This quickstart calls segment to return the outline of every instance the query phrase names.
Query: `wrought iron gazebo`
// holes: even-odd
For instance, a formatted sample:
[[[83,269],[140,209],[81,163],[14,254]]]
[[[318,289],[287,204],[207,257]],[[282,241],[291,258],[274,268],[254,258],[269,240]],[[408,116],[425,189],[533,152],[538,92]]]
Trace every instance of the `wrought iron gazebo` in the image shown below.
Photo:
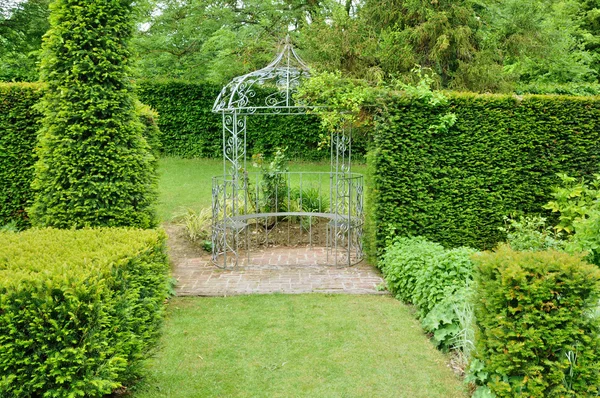
[[[296,52],[288,36],[281,45],[280,51],[273,61],[264,68],[235,78],[221,90],[213,107],[213,112],[222,114],[223,136],[223,175],[212,178],[212,260],[216,266],[223,268],[243,266],[251,263],[251,252],[275,245],[305,245],[310,248],[324,247],[326,251],[325,265],[348,266],[358,263],[363,258],[362,237],[364,219],[363,210],[363,175],[351,172],[352,144],[352,127],[344,124],[330,135],[331,148],[330,171],[321,173],[305,172],[278,172],[270,178],[277,183],[266,184],[261,173],[248,173],[246,117],[253,115],[300,115],[315,107],[297,101],[294,96],[302,80],[310,76],[309,69]]]

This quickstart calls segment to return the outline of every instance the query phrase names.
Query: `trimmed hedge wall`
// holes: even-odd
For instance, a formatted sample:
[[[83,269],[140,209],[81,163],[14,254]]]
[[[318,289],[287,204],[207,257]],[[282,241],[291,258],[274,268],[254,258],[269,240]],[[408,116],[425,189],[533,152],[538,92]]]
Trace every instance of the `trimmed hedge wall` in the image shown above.
[[[42,95],[42,85],[30,83],[17,83],[15,84],[0,84],[0,226],[14,221],[19,227],[27,224],[26,204],[32,199],[32,193],[30,185],[33,178],[33,166],[36,161],[34,151],[41,114],[33,107]]]
[[[138,83],[138,96],[143,103],[148,104],[159,112],[159,127],[163,135],[162,142],[164,155],[187,157],[222,157],[222,119],[220,114],[211,113],[214,102],[220,91],[220,86],[204,83],[186,83],[178,81],[156,82],[143,81]],[[272,154],[276,147],[288,147],[287,155],[292,159],[312,160],[329,159],[329,150],[318,150],[318,144],[320,140],[319,134],[323,134],[319,119],[315,115],[269,116],[256,115],[247,117],[247,154],[262,153]],[[364,157],[366,150],[366,140],[364,136],[356,136],[353,145],[353,156],[358,159]]]
[[[0,182],[3,186],[0,190],[0,226],[15,222],[17,227],[23,227],[29,224],[29,220],[26,208],[31,205],[33,194],[31,186],[36,158],[34,150],[37,144],[37,136],[42,116],[34,106],[40,99],[43,94],[43,85],[38,83],[0,83]],[[136,110],[138,116],[144,127],[143,134],[156,156],[158,156],[161,134],[157,126],[157,114],[150,107],[137,103]]]
[[[476,267],[476,298],[474,307],[478,333],[476,339],[476,358],[483,362],[483,372],[488,374],[486,385],[499,397],[586,397],[597,396],[600,386],[600,318],[592,315],[600,297],[600,272],[596,266],[585,263],[582,258],[551,250],[542,252],[517,252],[504,245],[495,252],[481,253],[472,257]]]
[[[220,88],[212,84],[173,82],[139,82],[137,94],[141,101],[158,111],[158,115],[147,106],[137,105],[137,111],[146,128],[144,134],[156,155],[159,149],[164,155],[187,157],[222,157],[222,133],[221,116],[210,112]],[[41,115],[34,107],[43,94],[43,85],[36,83],[0,83],[0,180],[6,188],[0,191],[0,226],[14,221],[20,226],[28,225],[28,217],[25,208],[31,204],[32,193],[30,185],[33,177],[34,152]],[[248,118],[248,155],[257,152],[271,154],[276,147],[288,147],[287,155],[292,158],[307,160],[321,160],[329,157],[329,150],[318,150],[319,135],[322,131],[317,115],[298,115],[294,116],[253,116]],[[353,155],[355,159],[362,159],[366,151],[366,137],[357,135],[353,143]]]
[[[371,256],[383,247],[391,224],[400,236],[419,235],[448,247],[469,246],[482,249],[491,247],[504,238],[498,228],[502,225],[503,217],[514,211],[542,214],[542,206],[550,200],[551,187],[559,183],[556,173],[561,172],[576,176],[589,175],[598,172],[600,156],[600,102],[597,97],[533,96],[480,95],[459,93],[449,95],[449,104],[435,108],[415,104],[400,96],[391,97],[377,116],[372,151],[369,155],[371,190],[369,194],[369,248]],[[457,115],[456,124],[445,133],[429,127],[438,123],[439,116],[452,111]]]
[[[121,386],[158,337],[163,316],[164,302],[168,294],[168,264],[166,254],[164,233],[150,230],[102,228],[77,230],[33,229],[19,233],[0,233],[0,370],[0,396],[21,397],[42,396],[102,396]]]

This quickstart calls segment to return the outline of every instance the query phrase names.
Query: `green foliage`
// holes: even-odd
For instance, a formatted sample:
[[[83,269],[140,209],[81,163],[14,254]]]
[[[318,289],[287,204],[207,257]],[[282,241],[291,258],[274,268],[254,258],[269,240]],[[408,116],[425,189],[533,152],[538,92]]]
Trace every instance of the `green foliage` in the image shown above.
[[[285,153],[288,147],[284,148],[276,148],[274,156],[270,161],[266,160],[262,154],[256,154],[252,156],[253,166],[260,169],[261,178],[258,184],[257,191],[260,191],[257,211],[261,213],[277,212],[283,210],[287,201],[287,194],[289,190],[289,184],[287,178],[288,167]],[[257,202],[256,198],[251,198],[252,203]],[[248,192],[253,193],[253,189],[249,187]]]
[[[429,266],[429,263],[444,252],[444,248],[440,245],[435,243],[429,242],[425,239],[420,237],[414,238],[400,237],[395,239],[386,247],[385,251],[378,264],[383,274],[390,292],[397,298],[407,303],[413,303],[417,281],[417,276],[422,269]]]
[[[288,32],[289,26],[297,26],[306,23],[307,13],[315,13],[322,6],[321,2],[308,2],[301,0],[272,1],[256,0],[247,0],[242,3],[207,0],[169,0],[155,2],[161,11],[148,13],[141,30],[136,33],[135,46],[139,54],[139,74],[144,78],[175,78],[187,81],[209,81],[222,85],[234,77],[263,67],[271,61],[278,43]]]
[[[566,250],[570,252],[582,252],[587,253],[586,259],[593,264],[600,266],[600,209],[596,208],[590,211],[587,218],[578,219],[574,222],[575,234],[571,236],[569,241],[566,246]]]
[[[416,64],[433,69],[440,78],[442,83],[446,85],[462,63],[470,61],[472,56],[477,50],[479,38],[477,34],[480,24],[469,0],[442,0],[434,2],[417,2],[394,0],[374,1],[366,1],[361,16],[366,19],[365,24],[377,33],[378,41],[375,53],[381,67],[389,74],[407,73]]]
[[[599,319],[591,316],[591,312],[597,305],[600,294],[600,271],[595,267],[584,262],[581,257],[551,250],[542,252],[523,251],[515,252],[507,246],[501,246],[497,251],[484,253],[473,257],[476,267],[476,290],[475,311],[478,329],[476,344],[476,357],[485,365],[483,370],[487,375],[487,386],[499,397],[530,397],[595,396],[600,386],[600,326]]]
[[[354,2],[323,7],[324,16],[314,20],[299,32],[298,39],[306,54],[305,58],[322,70],[332,71],[341,70],[345,75],[372,81],[389,80],[407,77],[415,64],[430,68],[437,73],[436,83],[438,88],[484,92],[510,92],[523,85],[553,84],[557,83],[586,86],[597,79],[598,63],[598,5],[594,1],[562,0],[508,0],[458,1],[438,0],[430,2],[391,0],[367,0],[354,7]]]
[[[17,232],[19,231],[19,227],[16,221],[12,221],[7,224],[0,226],[0,232]]]
[[[554,94],[559,95],[582,96],[595,96],[600,95],[600,84],[596,83],[566,83],[562,84],[550,83],[533,83],[529,84],[518,85],[514,92],[521,95],[526,94]]]
[[[37,131],[40,126],[41,115],[34,105],[38,102],[44,91],[44,86],[40,84],[26,83],[0,83],[0,177],[4,185],[4,189],[0,191],[0,224],[15,221],[19,229],[30,225],[26,208],[30,205],[33,198],[31,187],[34,172],[33,168],[36,158],[34,151],[37,141]],[[156,124],[156,113],[144,105],[136,103],[136,111],[143,126],[142,134],[151,145],[153,151],[156,155],[160,149],[160,132]]]
[[[474,249],[463,247],[447,250],[435,257],[416,273],[416,281],[412,301],[419,309],[422,317],[430,312],[435,305],[439,303],[447,297],[453,295],[459,290],[472,280],[473,265],[469,257],[476,252]]]
[[[380,92],[370,85],[367,81],[343,78],[340,71],[319,73],[312,76],[299,87],[297,95],[304,103],[317,104],[318,108],[311,111],[319,116],[324,130],[328,133],[336,130],[346,122],[356,126],[361,120],[362,112],[365,107],[375,103]],[[321,141],[325,140],[322,135]]]
[[[153,155],[158,159],[162,151],[162,134],[157,124],[159,119],[158,113],[148,105],[145,105],[138,101],[136,101],[136,113],[143,126],[142,135],[150,147]]]
[[[521,98],[501,95],[447,94],[448,103],[434,108],[426,106],[400,95],[391,93],[375,118],[376,128],[373,137],[372,152],[369,157],[370,188],[369,197],[370,232],[368,249],[372,255],[386,245],[385,225],[394,224],[400,235],[420,235],[449,247],[468,246],[480,249],[491,248],[506,237],[498,229],[509,212],[517,211],[521,214],[540,214],[557,180],[556,173],[563,172],[580,177],[598,172],[600,129],[600,102],[594,97],[528,96]],[[439,117],[449,111],[457,116],[456,123],[443,133],[430,128]]]
[[[474,338],[473,309],[471,303],[471,299],[472,291],[471,284],[466,284],[470,281],[464,280],[465,285],[460,286],[457,278],[449,290],[453,292],[441,298],[422,319],[422,326],[431,336],[437,347],[444,351],[451,349],[455,350],[458,355],[458,358],[462,361],[461,365],[464,366],[469,362],[474,345]]]
[[[597,203],[600,198],[600,175],[596,175],[593,181],[589,185],[585,180],[572,177],[565,174],[559,174],[562,185],[554,188],[552,194],[554,199],[543,207],[554,212],[559,212],[559,222],[555,229],[559,232],[563,231],[569,234],[575,233],[574,223],[589,216],[590,211],[597,207]]]
[[[564,248],[564,241],[560,239],[560,234],[547,225],[545,217],[537,216],[521,216],[518,220],[505,217],[506,227],[500,227],[499,230],[507,234],[507,242],[513,250],[521,251],[525,250],[532,251],[539,251],[549,249],[554,249],[559,250]]]
[[[552,195],[555,198],[544,207],[560,214],[559,223],[555,228],[558,232],[565,231],[568,235],[569,241],[566,246],[567,251],[587,252],[589,261],[600,266],[600,175],[595,175],[593,180],[589,183],[583,179],[579,180],[564,174],[558,174],[563,186],[554,187]]]
[[[48,30],[49,25],[48,20],[50,0],[41,0],[11,1],[1,0],[0,5],[0,81],[26,81],[30,82],[37,81],[39,76],[38,69],[39,57],[43,34]]]
[[[136,76],[146,79],[174,78],[192,82],[207,81],[222,84],[237,76],[262,67],[273,58],[273,50],[287,33],[291,34],[302,56],[318,71],[341,71],[346,75],[374,82],[407,77],[415,64],[430,68],[437,73],[436,87],[479,92],[509,92],[531,86],[562,84],[573,85],[569,90],[578,90],[597,80],[600,69],[600,9],[597,0],[437,0],[433,1],[377,0],[346,1],[328,0],[247,0],[243,2],[207,0],[144,0],[134,2],[140,23],[135,35],[134,47],[137,54]],[[17,80],[38,79],[35,64],[39,57],[41,38],[48,26],[47,0],[0,1],[0,79]]]
[[[175,221],[179,224],[184,226],[187,236],[190,241],[195,242],[200,240],[205,241],[210,238],[210,231],[212,220],[212,208],[202,208],[199,212],[192,209],[186,209],[185,213],[177,217]]]
[[[160,117],[158,125],[162,133],[163,153],[168,156],[178,156],[187,158],[200,157],[221,157],[223,152],[222,141],[223,137],[222,116],[210,112],[222,86],[206,83],[189,83],[181,81],[151,82],[145,81],[140,83],[137,91],[141,101],[151,106],[158,111]],[[247,117],[247,153],[261,153],[272,155],[277,147],[289,147],[288,156],[292,159],[319,160],[329,157],[329,151],[319,149],[319,143],[323,134],[318,117],[311,115],[281,116],[263,116],[257,115]],[[353,156],[359,159],[366,153],[366,137],[358,137],[353,143]]]
[[[39,99],[42,86],[35,84],[0,84],[0,180],[2,184],[0,191],[0,226],[14,221],[21,227],[28,226],[28,216],[25,208],[30,202],[32,195],[30,185],[33,178],[33,165],[36,159],[34,153],[39,125],[40,115],[33,107]]]
[[[290,201],[297,202],[297,210],[288,210],[291,211],[316,212],[329,212],[329,193],[325,194],[322,190],[316,187],[310,187],[301,189],[298,187],[294,187],[290,189]]]
[[[135,99],[129,77],[130,52],[128,44],[133,28],[132,1],[93,0],[57,0],[51,4],[51,27],[44,42],[41,70],[41,78],[48,86],[40,106],[44,116],[37,149],[38,159],[33,187],[36,194],[30,213],[33,225],[65,228],[89,226],[131,226],[149,228],[157,224],[154,209],[157,194],[156,179],[156,160],[142,134],[143,126],[135,116]]]
[[[461,248],[446,250],[440,245],[419,237],[414,238],[396,237],[388,245],[378,264],[381,268],[389,290],[400,300],[415,305],[425,330],[432,334],[432,339],[442,349],[456,348],[466,355],[470,355],[472,340],[472,309],[469,305],[470,283],[473,278],[473,265],[469,257],[476,251],[469,248]]]
[[[355,136],[366,128],[373,129],[373,110],[387,107],[387,99],[391,92],[399,93],[411,101],[433,108],[447,104],[447,98],[445,94],[433,89],[435,72],[415,65],[410,75],[404,77],[411,82],[393,79],[390,83],[379,81],[374,85],[364,80],[343,78],[340,72],[333,73],[325,72],[314,75],[299,87],[297,97],[304,102],[319,105],[310,112],[319,115],[324,131],[335,132],[343,128],[350,126],[356,130]],[[429,126],[430,130],[440,133],[445,132],[456,123],[457,117],[454,113],[449,112],[442,115]],[[328,144],[329,136],[321,134],[321,145]]]
[[[311,294],[255,294],[226,297],[181,297],[171,300],[161,349],[148,362],[149,375],[136,386],[133,396],[147,398],[236,397],[346,397],[466,398],[465,387],[447,365],[448,358],[435,350],[425,337],[412,317],[410,308],[381,295]],[[224,336],[235,338],[235,343]]]
[[[469,257],[476,251],[470,248],[462,247],[445,251],[430,259],[423,268],[417,270],[415,286],[412,302],[418,308],[424,329],[432,334],[433,341],[443,350],[455,348],[465,355],[469,355],[469,341],[465,340],[471,335],[472,326],[459,316],[468,317],[472,316],[472,309],[468,308],[469,298],[469,286],[473,278],[473,265]]]
[[[160,117],[158,125],[162,134],[162,145],[163,153],[168,156],[195,157],[218,157],[222,152],[222,123],[220,115],[211,113],[212,106],[219,92],[218,86],[206,84],[191,84],[183,82],[171,81],[158,83],[144,82],[139,82],[137,92],[142,102],[149,105],[159,113]]]
[[[116,229],[75,230],[34,229],[18,233],[0,233],[0,375],[0,395],[14,397],[46,396],[51,397],[89,396],[99,397],[110,392],[131,377],[159,335],[168,288],[168,267],[164,233],[155,231]]]

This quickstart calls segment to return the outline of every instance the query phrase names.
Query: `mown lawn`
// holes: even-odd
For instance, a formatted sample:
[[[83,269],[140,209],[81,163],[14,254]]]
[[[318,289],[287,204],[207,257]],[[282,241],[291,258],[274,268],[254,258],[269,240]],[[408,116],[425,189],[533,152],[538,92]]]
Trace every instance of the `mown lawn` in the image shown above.
[[[161,345],[155,356],[148,363],[149,376],[134,388],[134,398],[184,397],[466,397],[464,386],[447,366],[447,358],[433,347],[406,306],[388,296],[311,295],[261,295],[220,298],[176,298],[171,300]]]
[[[212,177],[223,175],[223,161],[219,159],[197,159],[161,158],[159,162],[159,202],[158,213],[161,221],[168,221],[189,208],[197,211],[202,208],[211,206]],[[302,162],[290,162],[289,167],[290,171],[319,172],[328,172],[330,168],[329,161],[320,163]],[[358,164],[352,166],[354,171],[365,174],[366,170],[366,165]],[[299,181],[297,177],[292,179],[292,183],[297,185]],[[249,172],[257,172],[257,168],[250,167]],[[326,179],[322,182],[329,187]]]

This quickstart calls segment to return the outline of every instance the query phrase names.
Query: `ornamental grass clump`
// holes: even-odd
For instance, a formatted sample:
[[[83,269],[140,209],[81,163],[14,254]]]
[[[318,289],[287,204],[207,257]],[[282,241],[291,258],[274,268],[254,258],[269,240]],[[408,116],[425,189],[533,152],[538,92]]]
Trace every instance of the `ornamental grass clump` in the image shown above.
[[[582,257],[553,250],[516,252],[507,246],[501,246],[496,251],[479,254],[473,257],[476,267],[475,317],[478,331],[475,356],[487,378],[480,381],[499,397],[572,397],[597,396],[600,385],[600,320],[594,314],[600,295],[600,271],[596,266],[586,263]]]
[[[134,26],[132,15],[133,4],[131,0],[116,1],[106,0],[56,0],[51,4],[50,28],[44,40],[41,68],[41,77],[48,87],[39,108],[44,114],[37,151],[38,158],[33,185],[36,195],[29,214],[33,225],[65,228],[91,226],[129,226],[149,229],[157,224],[154,208],[156,198],[156,160],[142,134],[143,127],[136,115],[135,98],[129,76],[131,55],[128,45]]]

